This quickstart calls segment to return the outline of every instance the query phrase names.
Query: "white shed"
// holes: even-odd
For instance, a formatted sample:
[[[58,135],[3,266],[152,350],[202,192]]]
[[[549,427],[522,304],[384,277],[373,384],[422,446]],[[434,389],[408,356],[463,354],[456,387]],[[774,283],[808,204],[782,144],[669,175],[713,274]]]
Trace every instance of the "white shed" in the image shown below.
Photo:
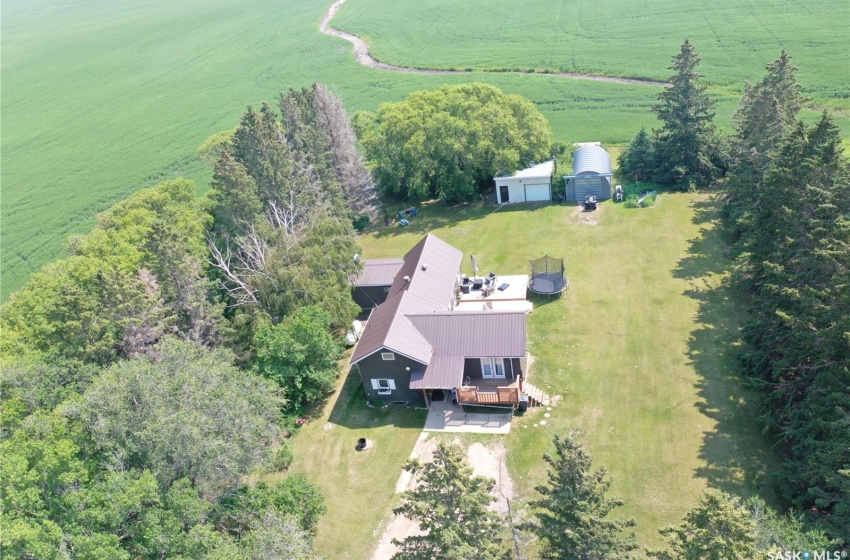
[[[573,201],[583,201],[586,195],[593,195],[600,199],[606,199],[611,198],[611,186],[613,174],[610,157],[606,150],[595,143],[582,144],[573,154],[573,175],[563,177],[566,182],[566,199]]]
[[[518,171],[514,175],[505,177],[495,177],[497,202],[501,204],[527,202],[548,201],[552,199],[551,179],[554,172],[554,160]]]

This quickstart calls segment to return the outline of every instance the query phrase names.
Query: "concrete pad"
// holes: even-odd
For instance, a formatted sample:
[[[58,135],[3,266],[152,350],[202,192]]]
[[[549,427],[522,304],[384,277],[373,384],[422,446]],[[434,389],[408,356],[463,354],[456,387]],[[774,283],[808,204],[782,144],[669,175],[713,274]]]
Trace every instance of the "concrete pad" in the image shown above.
[[[500,434],[510,434],[512,412],[486,413],[467,413],[458,405],[452,405],[451,403],[438,401],[431,404],[423,431],[428,432],[479,433]]]

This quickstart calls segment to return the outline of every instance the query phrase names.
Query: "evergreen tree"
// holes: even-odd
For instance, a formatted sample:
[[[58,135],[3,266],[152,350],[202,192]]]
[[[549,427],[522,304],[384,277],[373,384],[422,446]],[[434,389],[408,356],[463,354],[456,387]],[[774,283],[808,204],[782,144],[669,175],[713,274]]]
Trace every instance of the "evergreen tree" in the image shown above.
[[[643,127],[642,127],[619,157],[618,160],[620,171],[628,178],[636,182],[649,179],[652,175],[655,164],[653,149],[652,139]]]
[[[735,163],[732,175],[724,190],[723,216],[735,236],[741,235],[748,226],[752,208],[754,190],[761,181],[773,154],[787,130],[794,126],[796,117],[804,100],[796,80],[796,67],[791,64],[787,53],[782,51],[781,56],[766,67],[767,73],[757,84],[747,84],[740,106],[734,118],[736,131],[732,140]]]
[[[530,507],[537,509],[534,520],[521,525],[521,529],[529,531],[543,540],[541,558],[547,560],[600,560],[613,557],[622,558],[638,548],[634,534],[625,534],[626,530],[636,525],[633,519],[609,519],[609,514],[615,509],[623,505],[623,500],[606,496],[611,484],[604,466],[594,471],[591,466],[591,457],[573,437],[562,438],[554,436],[555,455],[544,455],[544,460],[549,466],[547,484],[535,487],[541,497],[530,502]]]
[[[749,511],[741,504],[740,500],[722,492],[710,491],[703,496],[699,504],[687,513],[683,523],[677,526],[664,528],[660,532],[667,544],[667,549],[649,552],[651,556],[660,560],[751,560],[757,557],[756,540],[756,523]]]
[[[675,71],[669,80],[671,86],[658,94],[659,103],[652,107],[658,119],[662,121],[662,127],[655,131],[655,178],[660,183],[686,191],[690,186],[706,186],[715,176],[718,170],[712,160],[714,127],[712,123],[714,115],[714,103],[705,92],[706,86],[699,81],[704,76],[696,71],[700,59],[687,39],[682,46],[680,53],[673,57],[673,63],[668,69]]]
[[[472,558],[480,560],[506,559],[510,557],[509,551],[500,535],[504,529],[499,516],[488,507],[495,499],[490,493],[494,482],[490,479],[472,475],[472,469],[465,464],[464,452],[460,446],[440,443],[435,452],[433,461],[423,466],[411,462],[405,468],[418,475],[418,482],[415,487],[404,494],[402,505],[394,510],[395,514],[404,516],[418,523],[423,534],[407,537],[404,541],[392,540],[399,548],[393,560],[466,560]]]

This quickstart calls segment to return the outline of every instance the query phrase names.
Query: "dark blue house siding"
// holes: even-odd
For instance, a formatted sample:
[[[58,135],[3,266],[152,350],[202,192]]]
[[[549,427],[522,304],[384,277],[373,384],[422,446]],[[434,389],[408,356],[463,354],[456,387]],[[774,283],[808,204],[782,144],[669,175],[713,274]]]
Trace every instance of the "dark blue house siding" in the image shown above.
[[[352,367],[359,369],[363,387],[368,399],[381,399],[390,402],[404,402],[418,406],[426,406],[421,390],[413,390],[409,389],[410,379],[410,371],[426,365],[396,353],[393,360],[384,360],[381,355],[383,352],[379,351],[364,358]],[[390,395],[379,395],[377,390],[373,389],[372,379],[390,379],[394,381],[395,388]]]

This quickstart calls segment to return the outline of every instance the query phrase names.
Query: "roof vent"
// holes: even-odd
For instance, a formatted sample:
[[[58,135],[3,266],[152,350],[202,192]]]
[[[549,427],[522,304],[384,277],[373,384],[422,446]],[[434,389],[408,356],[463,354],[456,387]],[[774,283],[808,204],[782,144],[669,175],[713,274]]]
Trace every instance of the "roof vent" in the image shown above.
[[[406,282],[404,283],[409,283],[410,281],[410,277],[408,276],[404,276],[403,279]]]
[[[427,269],[427,265],[428,264],[424,263],[421,265],[421,269],[424,271],[428,270]]]

